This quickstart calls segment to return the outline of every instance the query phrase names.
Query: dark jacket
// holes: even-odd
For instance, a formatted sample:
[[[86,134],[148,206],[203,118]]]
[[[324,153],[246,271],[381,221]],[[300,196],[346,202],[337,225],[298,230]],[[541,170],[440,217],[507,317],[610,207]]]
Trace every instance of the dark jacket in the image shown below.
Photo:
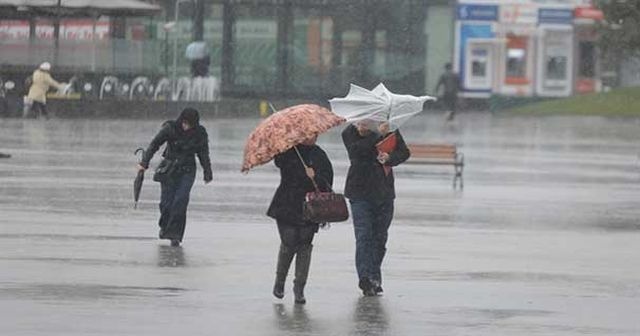
[[[143,167],[148,168],[149,163],[154,155],[163,144],[167,144],[162,155],[165,159],[177,159],[176,173],[184,173],[196,170],[195,155],[197,155],[203,170],[204,180],[208,181],[212,180],[212,172],[209,152],[208,139],[208,135],[205,128],[198,124],[190,130],[186,132],[182,130],[180,117],[175,121],[168,121],[163,124],[162,128],[152,140],[143,157],[140,163]]]
[[[281,221],[293,223],[303,223],[302,213],[304,200],[307,192],[314,191],[315,189],[304,168],[294,148],[293,148],[275,157],[275,165],[280,169],[281,181],[274,195],[267,213],[268,216]],[[333,179],[333,169],[330,161],[325,152],[317,145],[308,146],[304,145],[298,145],[297,148],[308,166],[314,169],[315,173],[315,179],[321,191],[327,191],[331,190]]]
[[[377,201],[395,198],[394,177],[393,171],[387,175],[385,175],[383,166],[377,161],[378,152],[375,146],[383,137],[378,134],[372,132],[366,136],[361,136],[354,125],[349,125],[342,133],[343,141],[347,150],[350,163],[345,188],[345,197],[352,199]],[[386,165],[391,166],[396,166],[407,160],[410,156],[410,152],[405,143],[399,131],[395,131],[397,138],[396,149],[392,152]]]
[[[447,71],[441,75],[438,81],[435,91],[437,93],[441,85],[444,89],[443,95],[457,95],[459,90],[461,86],[459,76],[455,73],[451,71]]]

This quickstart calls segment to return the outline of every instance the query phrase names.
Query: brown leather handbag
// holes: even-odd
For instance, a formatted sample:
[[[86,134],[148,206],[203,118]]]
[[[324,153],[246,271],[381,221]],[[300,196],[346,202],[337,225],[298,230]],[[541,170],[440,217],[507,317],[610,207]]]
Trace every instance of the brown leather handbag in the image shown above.
[[[307,193],[305,199],[303,210],[303,216],[305,220],[317,223],[328,223],[345,221],[349,218],[349,214],[344,195],[332,192],[322,192],[318,190],[316,191]]]
[[[336,193],[331,190],[327,192],[320,191],[315,180],[311,179],[316,191],[306,193],[304,204],[303,202],[303,216],[304,220],[316,223],[329,223],[346,221],[349,217],[349,213],[344,195]],[[294,147],[299,158],[306,169],[308,167],[298,150],[297,147]]]

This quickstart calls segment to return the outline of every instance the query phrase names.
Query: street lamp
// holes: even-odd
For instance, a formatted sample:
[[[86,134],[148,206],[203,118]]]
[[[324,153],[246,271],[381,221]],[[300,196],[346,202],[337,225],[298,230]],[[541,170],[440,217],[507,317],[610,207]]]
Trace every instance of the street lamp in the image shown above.
[[[164,24],[163,23],[164,39],[164,70],[165,76],[169,76],[168,68],[169,59],[168,61],[169,54],[169,47],[168,42],[169,44],[168,38],[169,32],[173,32],[174,31],[176,22],[175,21],[171,21]]]
[[[174,39],[173,62],[172,79],[174,91],[177,87],[177,65],[178,35],[179,27],[178,23],[179,17],[179,7],[181,3],[187,2],[191,2],[194,0],[176,0],[174,10],[174,23],[176,27],[174,31]]]

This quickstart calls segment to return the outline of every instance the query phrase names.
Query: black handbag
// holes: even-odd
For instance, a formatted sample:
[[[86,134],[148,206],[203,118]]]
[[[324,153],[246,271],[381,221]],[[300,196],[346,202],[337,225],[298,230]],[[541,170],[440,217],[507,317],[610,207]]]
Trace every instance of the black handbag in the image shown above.
[[[153,176],[153,180],[157,182],[166,182],[173,174],[176,170],[177,166],[177,159],[170,159],[164,158],[160,163],[156,169]]]
[[[314,186],[315,190],[306,194],[304,203],[303,204],[303,220],[318,223],[329,223],[346,221],[349,217],[349,213],[344,195],[332,191],[324,192],[320,190],[315,180],[311,179]],[[306,169],[308,167],[301,155],[296,147],[294,147],[299,158]]]

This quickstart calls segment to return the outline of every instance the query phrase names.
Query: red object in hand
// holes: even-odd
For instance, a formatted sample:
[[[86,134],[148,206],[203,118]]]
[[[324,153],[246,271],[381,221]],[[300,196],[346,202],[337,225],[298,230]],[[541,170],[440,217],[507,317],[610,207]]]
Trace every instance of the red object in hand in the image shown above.
[[[394,151],[396,147],[397,143],[397,138],[395,134],[396,133],[391,133],[375,145],[379,153],[380,152],[386,153],[388,154]],[[391,173],[392,168],[391,166],[383,165],[385,175],[389,175],[390,171]]]

